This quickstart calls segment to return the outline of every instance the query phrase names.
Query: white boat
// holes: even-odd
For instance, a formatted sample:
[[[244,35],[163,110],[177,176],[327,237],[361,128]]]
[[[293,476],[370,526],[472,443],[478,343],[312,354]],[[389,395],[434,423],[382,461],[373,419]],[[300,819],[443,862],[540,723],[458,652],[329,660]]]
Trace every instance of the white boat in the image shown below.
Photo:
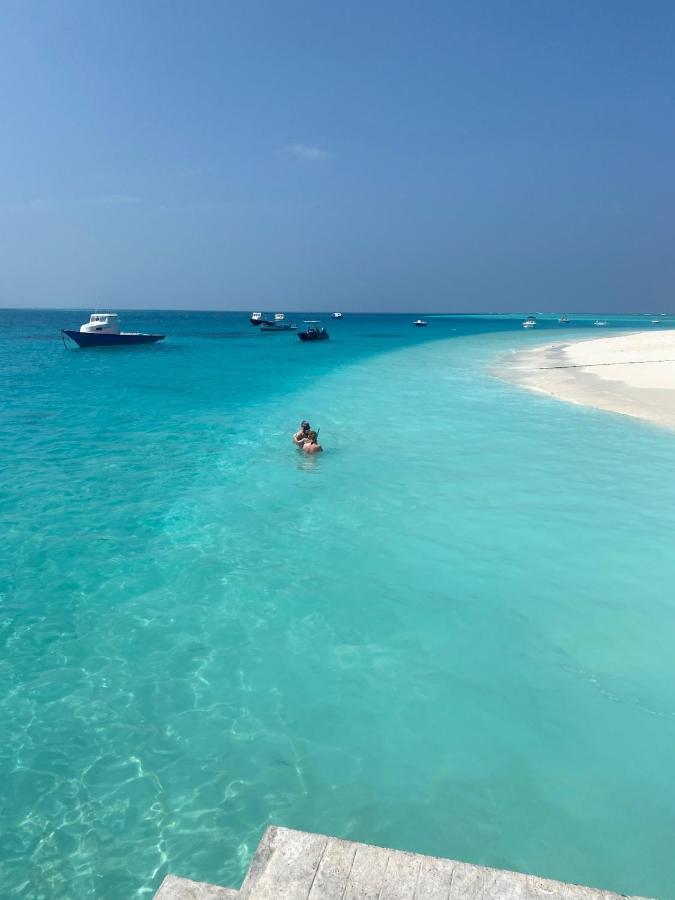
[[[417,327],[426,327],[428,324],[428,322],[422,319],[418,319],[412,324]]]
[[[593,323],[595,327],[599,327],[606,326],[607,322],[604,320],[597,320]]]
[[[285,318],[285,314],[283,313],[275,313],[274,316],[274,320],[277,322],[283,321]]]
[[[259,326],[264,323],[269,323],[273,320],[267,319],[267,314],[260,312],[253,312],[250,317],[250,321],[253,326]]]
[[[559,324],[564,325],[568,324],[569,323],[569,319],[567,315],[563,314],[558,320]]]
[[[536,317],[530,316],[522,322],[522,328],[528,329],[535,328],[537,324]]]
[[[120,331],[118,315],[113,313],[95,313],[90,315],[89,322],[82,324],[78,331],[62,329],[62,334],[68,337],[81,347],[106,346],[153,343],[163,340],[165,335],[134,332],[124,332]]]
[[[343,316],[344,315],[340,312],[336,312],[338,311],[332,313],[332,318],[335,319],[341,319]]]
[[[651,322],[652,325],[658,325],[662,324],[661,320],[659,319],[652,319]]]

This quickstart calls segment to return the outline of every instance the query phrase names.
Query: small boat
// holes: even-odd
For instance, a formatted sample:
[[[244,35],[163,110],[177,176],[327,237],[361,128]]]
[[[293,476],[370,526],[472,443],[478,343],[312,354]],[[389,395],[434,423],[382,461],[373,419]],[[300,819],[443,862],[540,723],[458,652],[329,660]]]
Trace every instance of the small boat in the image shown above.
[[[262,322],[259,328],[261,333],[275,333],[286,332],[296,330],[298,326],[292,322],[278,321],[276,322]]]
[[[61,329],[61,334],[68,337],[81,347],[130,345],[154,343],[164,339],[166,335],[160,334],[149,334],[137,332],[120,332],[118,317],[115,313],[96,313],[91,315],[89,322],[82,325],[78,331]]]
[[[563,314],[559,319],[558,321],[560,325],[564,325],[569,324],[569,319],[567,315]]]
[[[319,320],[305,320],[304,324],[308,326],[305,330],[298,331],[298,338],[303,342],[327,340],[329,339],[329,335],[325,328],[321,327]]]
[[[267,318],[265,313],[260,312],[252,312],[250,319],[251,324],[257,326],[264,324],[273,324],[273,322]]]
[[[652,325],[661,325],[662,323],[661,319],[652,319],[651,322]]]
[[[285,314],[283,313],[275,313],[274,317],[274,321],[276,322],[280,322],[284,320],[285,318]]]
[[[522,322],[522,328],[529,329],[537,327],[537,321],[535,317],[530,316]]]
[[[592,324],[596,327],[602,327],[607,325],[607,322],[604,320],[597,320]]]
[[[426,327],[428,324],[427,320],[419,319],[415,321],[414,321],[413,325],[416,327]]]
[[[343,314],[340,312],[337,311],[332,313],[332,318],[335,319],[341,319],[343,318]]]

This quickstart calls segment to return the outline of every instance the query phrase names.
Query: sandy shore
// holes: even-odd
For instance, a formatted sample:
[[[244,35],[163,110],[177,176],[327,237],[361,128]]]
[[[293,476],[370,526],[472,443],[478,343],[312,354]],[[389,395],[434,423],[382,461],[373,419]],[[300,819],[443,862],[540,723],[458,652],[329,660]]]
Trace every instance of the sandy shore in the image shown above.
[[[501,360],[496,375],[532,390],[546,393],[560,399],[646,420],[665,427],[675,428],[675,330],[634,333],[605,338],[550,344],[530,350],[519,351]]]

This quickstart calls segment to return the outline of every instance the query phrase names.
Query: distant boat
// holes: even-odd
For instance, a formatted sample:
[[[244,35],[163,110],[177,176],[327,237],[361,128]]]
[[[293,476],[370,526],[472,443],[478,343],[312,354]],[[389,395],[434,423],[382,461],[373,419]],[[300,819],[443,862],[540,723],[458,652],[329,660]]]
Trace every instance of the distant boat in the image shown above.
[[[607,325],[607,321],[603,320],[597,320],[593,323],[595,327],[600,327],[605,326]]]
[[[298,331],[298,338],[304,342],[328,340],[329,339],[329,335],[325,328],[321,327],[319,320],[305,320],[303,323],[309,327],[301,331]]]
[[[343,314],[341,312],[337,312],[337,311],[332,313],[332,318],[335,319],[341,319],[343,318]]]
[[[416,327],[426,327],[428,324],[428,322],[422,319],[417,319],[419,320],[414,321],[413,325]]]
[[[253,312],[250,317],[250,321],[252,325],[258,326],[262,324],[272,324],[274,323],[265,316],[267,315],[260,312]]]
[[[530,316],[522,322],[522,328],[529,329],[537,327],[537,321],[535,317]]]
[[[559,324],[564,325],[569,324],[569,320],[568,315],[564,314],[558,320]]]
[[[61,333],[82,347],[132,345],[154,343],[164,339],[166,335],[135,332],[120,332],[118,314],[110,313],[92,313],[89,322],[82,325],[78,331],[62,329]]]
[[[276,322],[280,322],[284,320],[285,318],[285,314],[283,313],[275,313],[274,317],[274,321]]]
[[[652,325],[660,325],[662,324],[661,319],[652,319],[651,322]]]
[[[259,329],[261,333],[267,333],[286,332],[296,330],[298,326],[292,322],[279,321],[275,322],[265,322],[261,323]]]

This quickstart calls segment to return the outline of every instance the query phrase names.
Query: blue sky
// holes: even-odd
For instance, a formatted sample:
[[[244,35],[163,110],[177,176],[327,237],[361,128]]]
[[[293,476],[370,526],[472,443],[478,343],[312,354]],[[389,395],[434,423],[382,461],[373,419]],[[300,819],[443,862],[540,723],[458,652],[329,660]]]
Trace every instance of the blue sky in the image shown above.
[[[0,305],[244,309],[252,308],[459,311],[481,310],[662,311],[675,309],[675,3],[612,0],[475,2],[184,2],[137,0],[0,0]]]

